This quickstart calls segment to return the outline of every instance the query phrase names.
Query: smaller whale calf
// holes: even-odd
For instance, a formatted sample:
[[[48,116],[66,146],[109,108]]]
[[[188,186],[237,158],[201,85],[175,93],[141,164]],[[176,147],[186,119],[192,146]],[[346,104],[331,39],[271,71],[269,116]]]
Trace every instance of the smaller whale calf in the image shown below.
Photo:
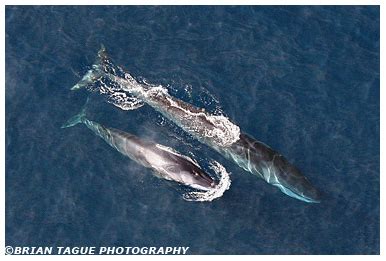
[[[209,191],[218,189],[218,182],[211,177],[206,173],[189,157],[182,155],[170,148],[150,141],[141,139],[135,135],[127,133],[117,129],[112,128],[108,128],[96,122],[90,120],[86,118],[85,110],[85,106],[80,113],[69,119],[61,128],[67,128],[82,123],[95,134],[100,137],[116,150],[145,167],[153,170],[156,177],[172,181],[203,191]]]

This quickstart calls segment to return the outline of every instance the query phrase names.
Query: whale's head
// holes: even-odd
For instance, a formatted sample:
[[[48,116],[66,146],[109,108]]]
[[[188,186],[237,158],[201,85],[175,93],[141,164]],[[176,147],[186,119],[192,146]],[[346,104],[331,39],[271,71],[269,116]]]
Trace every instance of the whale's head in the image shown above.
[[[268,183],[279,188],[281,191],[289,196],[305,202],[314,203],[319,203],[321,200],[321,196],[319,192],[298,169],[285,158],[277,152],[273,150],[262,142],[257,141],[251,137],[245,134],[241,134],[239,140],[229,148],[222,150],[240,166],[246,170],[264,179]]]
[[[185,164],[181,170],[180,171],[179,175],[182,182],[184,184],[193,188],[205,191],[211,190],[211,189],[215,188],[218,182],[211,177],[199,167],[195,164],[189,162],[189,163]]]
[[[297,168],[291,164],[283,157],[279,155],[273,162],[273,166],[269,169],[273,170],[271,174],[271,178],[269,179],[271,184],[278,187],[282,192],[294,198],[310,203],[321,203],[321,194]]]
[[[198,168],[198,170],[194,170],[192,174],[193,174],[193,177],[192,177],[190,186],[194,188],[206,191],[210,190],[216,187],[217,183],[214,179],[213,179],[207,174],[205,172]]]
[[[211,177],[206,173],[197,165],[191,161],[187,159],[182,157],[178,157],[178,160],[167,166],[163,168],[167,173],[167,176],[172,180],[176,181],[182,184],[199,190],[208,191],[216,187],[216,185],[219,183]]]

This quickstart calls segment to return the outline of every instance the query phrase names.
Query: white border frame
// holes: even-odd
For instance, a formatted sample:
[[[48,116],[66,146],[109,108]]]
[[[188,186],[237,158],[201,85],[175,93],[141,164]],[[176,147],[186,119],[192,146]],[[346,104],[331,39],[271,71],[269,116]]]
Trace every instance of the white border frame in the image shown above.
[[[384,55],[384,45],[385,26],[383,17],[385,17],[384,5],[381,0],[359,0],[355,1],[345,0],[317,0],[313,1],[309,0],[262,0],[258,1],[244,0],[219,0],[215,1],[199,0],[182,1],[184,0],[166,1],[144,0],[139,1],[129,0],[111,0],[107,1],[103,0],[94,0],[91,5],[209,5],[228,5],[232,4],[243,5],[380,5],[380,41],[381,45],[380,49],[380,74],[385,76]],[[1,116],[1,126],[0,130],[1,140],[1,168],[2,176],[0,183],[2,191],[0,195],[0,205],[2,212],[0,220],[1,229],[0,248],[0,255],[4,255],[5,237],[5,5],[89,5],[91,1],[83,0],[52,1],[46,0],[15,0],[11,1],[5,0],[1,12],[1,32],[3,39],[1,42],[1,77],[2,81],[0,114]],[[327,258],[332,259],[338,259],[361,260],[362,258],[375,259],[379,259],[382,255],[385,248],[384,237],[385,227],[381,221],[380,230],[380,246],[381,256],[329,256],[306,256],[292,255],[283,257],[279,255],[252,256],[243,256],[239,258],[250,260],[262,259],[266,260],[285,259],[290,261],[309,260],[310,258],[320,260]],[[29,258],[38,260],[48,258],[69,259],[89,258],[98,259],[106,258],[135,259],[142,259],[156,258],[160,260],[179,260],[182,258],[187,260],[206,259],[220,258],[219,256],[125,256],[23,256],[4,256],[7,258]],[[380,110],[381,116],[380,131],[381,135],[380,150],[380,174],[385,170],[385,143],[382,138],[382,133],[386,132],[385,123],[385,111],[382,105],[385,100],[385,92],[381,87],[380,92]],[[384,202],[384,187],[385,179],[380,179],[380,190],[381,202]],[[385,207],[381,203],[380,216],[380,221],[384,220],[385,216]],[[384,77],[380,76],[380,85],[386,88]],[[233,258],[233,255],[221,256],[223,258]]]

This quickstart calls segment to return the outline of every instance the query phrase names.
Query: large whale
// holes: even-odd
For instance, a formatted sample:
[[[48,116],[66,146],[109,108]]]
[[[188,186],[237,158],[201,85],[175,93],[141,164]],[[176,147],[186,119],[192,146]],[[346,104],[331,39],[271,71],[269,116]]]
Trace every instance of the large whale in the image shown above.
[[[70,89],[75,90],[85,88],[90,91],[98,91],[103,94],[113,96],[118,89],[136,97],[156,110],[175,123],[184,130],[202,142],[213,148],[227,158],[233,161],[243,169],[261,178],[270,184],[277,187],[285,194],[296,199],[311,203],[316,203],[320,202],[320,193],[298,169],[279,153],[263,143],[256,140],[247,134],[239,132],[239,128],[228,121],[226,117],[212,115],[207,112],[188,103],[171,96],[163,86],[155,87],[139,82],[128,73],[123,71],[120,67],[114,65],[109,58],[103,45],[93,66],[78,83]],[[98,88],[92,87],[98,82],[105,84],[107,80],[119,86],[113,89],[105,88]],[[229,139],[230,134],[236,136]],[[121,105],[113,102],[117,107]]]
[[[85,107],[81,112],[68,120],[61,128],[71,127],[80,123],[82,123],[95,134],[100,137],[116,150],[140,164],[153,170],[155,175],[160,178],[176,182],[199,190],[208,191],[216,188],[217,182],[203,171],[192,159],[186,156],[182,155],[168,147],[146,140],[141,139],[134,135],[112,128],[108,128],[96,122],[87,119],[85,113]]]

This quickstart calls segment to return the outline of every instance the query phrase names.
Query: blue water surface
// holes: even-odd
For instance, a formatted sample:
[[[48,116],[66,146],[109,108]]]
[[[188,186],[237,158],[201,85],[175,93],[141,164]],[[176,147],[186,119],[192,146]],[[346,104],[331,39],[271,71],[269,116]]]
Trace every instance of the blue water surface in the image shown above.
[[[17,246],[190,246],[189,254],[379,254],[379,88],[379,42],[379,6],[334,6],[172,7],[99,6],[95,7],[6,6],[6,13],[6,214],[6,245]],[[59,128],[68,118],[78,112],[89,94],[85,91],[73,92],[69,90],[90,67],[102,42],[113,60],[137,77],[143,77],[149,82],[166,86],[174,96],[211,111],[218,107],[244,131],[282,153],[301,170],[325,195],[321,204],[309,204],[290,198],[198,142],[147,106],[134,111],[124,111],[107,103],[99,95],[93,95],[88,117],[101,123],[144,137],[205,159],[212,158],[222,163],[232,174],[232,186],[221,198],[209,203],[188,202],[183,200],[176,186],[155,178],[151,172],[120,154],[83,126],[64,129]]]

